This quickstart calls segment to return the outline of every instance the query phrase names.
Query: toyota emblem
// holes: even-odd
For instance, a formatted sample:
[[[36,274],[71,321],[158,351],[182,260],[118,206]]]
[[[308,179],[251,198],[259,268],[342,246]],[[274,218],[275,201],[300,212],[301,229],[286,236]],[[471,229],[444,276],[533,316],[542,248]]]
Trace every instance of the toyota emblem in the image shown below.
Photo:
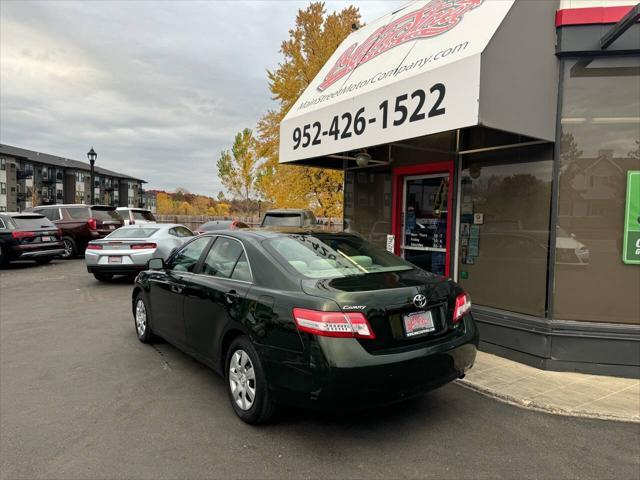
[[[413,301],[414,305],[418,308],[423,308],[427,303],[427,299],[425,295],[421,294],[418,294],[414,296]]]

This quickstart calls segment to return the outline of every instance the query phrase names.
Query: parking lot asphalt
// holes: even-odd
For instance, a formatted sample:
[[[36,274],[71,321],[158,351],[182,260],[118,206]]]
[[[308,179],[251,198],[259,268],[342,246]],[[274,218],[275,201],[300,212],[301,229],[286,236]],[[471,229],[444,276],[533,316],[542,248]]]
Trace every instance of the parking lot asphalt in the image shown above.
[[[140,343],[135,336],[130,304],[131,284],[121,280],[108,284],[96,282],[80,260],[55,261],[49,266],[17,265],[0,272],[0,471],[1,479],[224,478],[593,478],[637,479],[640,475],[640,425],[634,424],[548,415],[500,403],[453,384],[403,404],[354,415],[320,414],[287,410],[274,423],[256,428],[241,423],[230,407],[221,377],[164,342],[151,347]]]

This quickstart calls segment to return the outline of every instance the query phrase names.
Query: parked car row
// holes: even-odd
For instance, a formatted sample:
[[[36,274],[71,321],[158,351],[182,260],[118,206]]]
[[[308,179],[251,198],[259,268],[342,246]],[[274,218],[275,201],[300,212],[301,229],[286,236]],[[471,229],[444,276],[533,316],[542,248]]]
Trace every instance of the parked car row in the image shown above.
[[[125,225],[156,223],[150,210],[130,208],[118,208],[102,205],[66,204],[38,206],[21,213],[12,213],[2,212],[0,224],[0,264],[4,265],[12,261],[23,260],[34,260],[39,264],[47,263],[56,257],[67,259],[83,254],[91,241],[103,238]]]
[[[89,271],[102,280],[110,279],[114,274],[131,274],[146,263],[146,258],[166,257],[172,249],[180,245],[181,239],[192,236],[193,232],[182,225],[165,226],[156,230],[152,235],[161,242],[158,247],[157,242],[150,241],[143,249],[139,243],[131,243],[133,249],[145,251],[133,254],[113,253],[113,249],[121,250],[126,243],[135,239],[125,238],[129,231],[113,234],[124,226],[141,226],[156,224],[156,219],[148,209],[117,207],[103,205],[61,204],[36,206],[22,214],[14,214],[16,218],[26,218],[25,214],[38,215],[45,218],[47,227],[54,231],[56,235],[46,236],[56,240],[56,249],[51,245],[41,246],[39,241],[33,241],[29,235],[19,238],[10,216],[3,222],[6,228],[2,229],[2,244],[0,244],[0,262],[5,263],[15,260],[34,259],[41,263],[46,263],[56,256],[67,259],[88,253],[87,264]],[[266,211],[262,223],[265,227],[284,226],[312,226],[315,222],[312,211],[289,209]],[[237,220],[214,220],[202,224],[194,233],[198,234],[215,231],[249,228],[247,224]],[[29,252],[16,250],[18,244],[24,250],[29,242]],[[107,237],[112,239],[108,242],[99,242]],[[137,230],[134,234],[139,235],[144,230]],[[48,253],[40,253],[45,246]],[[103,262],[113,262],[104,266]],[[36,242],[40,250],[36,250]],[[152,243],[157,247],[151,248]]]

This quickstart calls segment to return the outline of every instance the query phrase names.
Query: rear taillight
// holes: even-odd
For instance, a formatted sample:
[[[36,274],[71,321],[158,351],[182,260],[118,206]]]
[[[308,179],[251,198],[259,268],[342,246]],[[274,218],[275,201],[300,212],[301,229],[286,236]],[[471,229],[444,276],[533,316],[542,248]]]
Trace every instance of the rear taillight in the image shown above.
[[[298,330],[316,335],[330,337],[343,337],[370,339],[375,339],[375,335],[366,318],[362,313],[352,312],[327,312],[298,308],[294,308],[293,314]]]
[[[142,244],[134,244],[129,247],[134,250],[137,249],[154,249],[158,246],[157,245],[156,243],[146,243]]]
[[[469,295],[465,293],[462,293],[457,296],[454,309],[453,316],[453,322],[454,324],[459,322],[465,314],[467,314],[471,309],[471,301]]]
[[[36,233],[29,231],[12,231],[12,237],[16,239],[18,239],[30,237],[34,237]]]
[[[97,222],[95,218],[89,218],[87,222],[89,229],[94,230],[98,229],[97,228]]]
[[[99,244],[88,244],[86,248],[86,250],[102,250],[103,248],[103,246]]]
[[[58,237],[62,237],[63,234],[62,229],[58,228],[57,231],[57,233]]]

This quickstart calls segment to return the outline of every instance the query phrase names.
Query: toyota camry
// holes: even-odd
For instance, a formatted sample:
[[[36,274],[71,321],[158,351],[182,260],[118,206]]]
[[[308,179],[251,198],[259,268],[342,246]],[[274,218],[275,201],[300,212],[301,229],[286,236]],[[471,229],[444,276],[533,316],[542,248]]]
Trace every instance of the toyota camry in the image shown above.
[[[478,333],[471,315],[470,297],[452,280],[423,271],[409,262],[374,246],[355,234],[312,231],[235,230],[197,236],[165,260],[154,257],[136,279],[132,299],[134,325],[139,341],[150,343],[160,336],[223,375],[231,405],[242,421],[254,424],[267,421],[279,405],[295,405],[319,409],[352,410],[402,400],[462,377],[475,361]]]

